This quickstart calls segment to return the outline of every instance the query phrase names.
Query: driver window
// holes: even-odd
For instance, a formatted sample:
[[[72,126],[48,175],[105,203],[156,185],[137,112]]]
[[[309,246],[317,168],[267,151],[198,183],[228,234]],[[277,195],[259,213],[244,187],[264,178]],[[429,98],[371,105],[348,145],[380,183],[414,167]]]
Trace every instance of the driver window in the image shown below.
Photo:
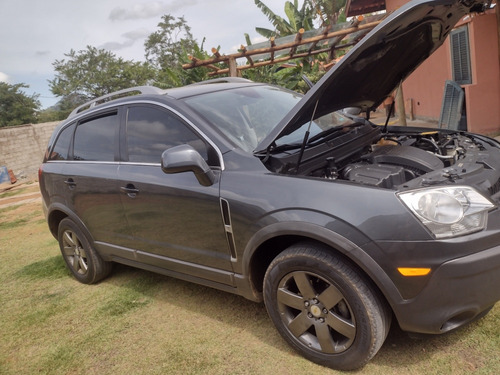
[[[129,162],[148,163],[160,163],[161,155],[166,149],[183,144],[188,144],[198,151],[205,160],[208,160],[207,151],[207,146],[199,136],[187,126],[176,116],[168,111],[150,106],[132,106],[128,108],[126,127],[126,139]]]

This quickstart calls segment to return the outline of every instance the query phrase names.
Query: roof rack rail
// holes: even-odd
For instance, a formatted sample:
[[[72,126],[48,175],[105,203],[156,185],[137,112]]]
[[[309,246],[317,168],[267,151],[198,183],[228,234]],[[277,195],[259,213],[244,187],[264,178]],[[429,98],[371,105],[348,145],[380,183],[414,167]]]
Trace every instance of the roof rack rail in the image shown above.
[[[199,82],[191,84],[188,86],[193,86],[210,84],[225,83],[252,83],[253,81],[244,78],[238,77],[224,77],[222,78],[217,78],[209,80]]]
[[[127,96],[131,96],[135,93],[146,94],[162,94],[166,91],[153,86],[138,86],[121,90],[96,98],[85,103],[79,106],[72,111],[68,117],[69,118],[73,117],[82,112],[88,109],[94,108],[97,105],[99,105],[114,99]]]

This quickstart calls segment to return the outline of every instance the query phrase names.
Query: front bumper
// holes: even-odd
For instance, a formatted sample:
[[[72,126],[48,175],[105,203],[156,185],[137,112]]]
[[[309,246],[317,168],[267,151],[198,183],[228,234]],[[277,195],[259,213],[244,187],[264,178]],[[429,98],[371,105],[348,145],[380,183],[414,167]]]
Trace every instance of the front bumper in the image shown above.
[[[451,330],[469,322],[500,300],[500,245],[492,248],[446,262],[433,271],[431,278],[418,295],[411,299],[402,301],[393,305],[393,310],[402,329],[406,331],[425,333],[441,333]]]

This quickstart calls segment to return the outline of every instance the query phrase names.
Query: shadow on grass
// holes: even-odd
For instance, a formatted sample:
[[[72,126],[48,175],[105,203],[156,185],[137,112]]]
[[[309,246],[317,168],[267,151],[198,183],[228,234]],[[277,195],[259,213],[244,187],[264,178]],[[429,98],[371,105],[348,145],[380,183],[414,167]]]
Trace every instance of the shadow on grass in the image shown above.
[[[167,306],[171,304],[184,310],[198,314],[202,314],[211,319],[251,333],[258,340],[292,356],[300,357],[279,335],[273,326],[262,303],[255,303],[242,297],[200,285],[115,263],[112,275],[100,283],[116,289],[112,294],[100,301],[96,310],[97,316],[105,316],[118,317],[146,306],[153,302],[157,302]],[[442,335],[426,335],[417,339],[411,338],[397,326],[397,322],[393,320],[392,327],[384,344],[369,366],[377,368],[390,368],[398,372],[413,365],[424,364],[439,353],[448,351],[450,346],[459,338],[463,340],[472,332],[476,322],[471,323],[468,329],[462,329]],[[71,277],[65,266],[62,256],[58,255],[26,266],[17,272],[15,276],[33,279],[57,279],[65,277]],[[181,325],[183,321],[175,323]]]
[[[131,275],[130,279],[121,285],[117,292],[101,303],[97,311],[98,314],[115,317],[125,314],[129,312],[145,306],[152,302],[158,289],[159,282],[161,282],[156,274],[145,272],[137,272],[139,275]],[[121,265],[114,265],[115,272],[120,273]]]
[[[287,345],[274,328],[262,303],[255,303],[242,297],[207,287],[129,267],[117,264],[112,277],[103,282],[118,284],[120,279],[128,279],[123,288],[134,288],[138,295],[143,294],[142,298],[149,300],[153,299],[162,303],[175,305],[186,310],[198,313],[252,333],[257,338],[263,342],[291,355],[300,356]],[[420,335],[412,338],[400,329],[397,322],[393,319],[392,327],[386,340],[379,352],[371,362],[372,366],[393,368],[398,371],[412,365],[425,363],[441,351],[446,352],[448,347],[458,339],[470,334],[476,322],[468,324],[469,329],[462,328],[442,335]],[[143,287],[134,286],[136,277],[138,285]]]
[[[57,279],[70,276],[70,274],[66,267],[62,256],[58,255],[58,256],[51,257],[25,266],[15,273],[15,277],[19,277],[37,279]]]
[[[255,337],[264,340],[268,343],[282,348],[291,353],[295,353],[280,337],[268,317],[265,307],[262,303],[255,303],[237,295],[178,279],[119,264],[115,264],[114,270],[111,276],[102,282],[121,286],[130,290],[137,283],[135,291],[140,290],[142,283],[147,287],[146,291],[142,291],[144,298],[150,298],[164,304],[172,304],[185,310],[201,314],[218,321],[232,325],[253,333]]]

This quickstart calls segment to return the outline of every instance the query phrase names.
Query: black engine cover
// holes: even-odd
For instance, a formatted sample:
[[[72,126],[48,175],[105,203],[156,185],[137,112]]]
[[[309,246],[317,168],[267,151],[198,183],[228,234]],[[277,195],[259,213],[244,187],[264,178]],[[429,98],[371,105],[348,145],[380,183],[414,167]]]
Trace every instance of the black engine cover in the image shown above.
[[[387,145],[377,147],[372,153],[365,155],[362,159],[372,164],[386,164],[397,165],[423,172],[429,172],[444,168],[444,162],[436,156],[419,148],[408,146],[397,146]]]

